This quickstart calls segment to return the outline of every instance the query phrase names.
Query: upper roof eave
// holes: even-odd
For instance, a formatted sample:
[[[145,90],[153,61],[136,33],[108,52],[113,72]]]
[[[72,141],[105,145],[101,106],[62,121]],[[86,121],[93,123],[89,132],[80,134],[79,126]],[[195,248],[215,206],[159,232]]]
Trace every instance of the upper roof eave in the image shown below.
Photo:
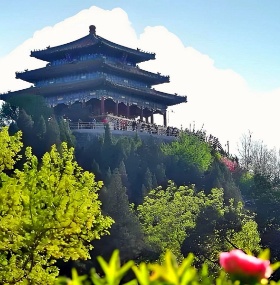
[[[99,36],[96,37],[103,43],[101,44],[103,44],[111,48],[115,48],[120,50],[123,51],[134,54],[140,57],[143,57],[143,59],[148,60],[155,59],[155,53],[153,53],[145,52],[137,48],[138,49],[135,49],[127,47],[117,44]]]
[[[122,52],[124,52],[136,57],[138,62],[142,62],[148,60],[155,59],[155,53],[150,53],[142,51],[139,49],[135,49],[127,47],[114,43],[99,36],[91,34],[74,41],[61,45],[53,47],[48,46],[47,48],[41,50],[37,50],[31,51],[31,56],[45,61],[50,61],[55,56],[65,52],[80,49],[93,47],[97,45],[103,45],[110,49],[116,49]]]
[[[34,57],[43,60],[48,61],[51,56],[55,54],[63,52],[69,50],[86,47],[93,46],[99,41],[96,38],[91,35],[86,36],[79,39],[62,45],[51,47],[49,46],[44,49],[31,51],[31,57]]]

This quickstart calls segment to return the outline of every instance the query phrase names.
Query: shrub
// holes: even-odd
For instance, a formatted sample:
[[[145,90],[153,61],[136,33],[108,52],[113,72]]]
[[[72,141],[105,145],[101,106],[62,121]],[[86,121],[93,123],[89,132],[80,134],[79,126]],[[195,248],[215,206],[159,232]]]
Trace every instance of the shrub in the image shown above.
[[[102,257],[97,257],[105,276],[99,276],[93,268],[91,272],[90,277],[78,275],[75,269],[72,272],[72,280],[64,277],[59,278],[56,285],[64,285],[69,284],[81,285],[85,284],[104,285],[117,285],[121,284],[130,285],[187,285],[189,284],[196,285],[200,284],[205,285],[218,284],[216,285],[249,284],[267,284],[274,285],[280,283],[268,280],[271,273],[279,267],[279,262],[271,265],[267,259],[268,255],[268,250],[263,251],[258,258],[246,254],[239,250],[234,250],[220,255],[220,263],[223,268],[217,277],[211,276],[206,265],[198,269],[193,266],[194,255],[190,253],[179,265],[170,250],[166,252],[164,260],[162,264],[152,263],[141,263],[137,266],[133,261],[129,261],[122,266],[120,264],[119,252],[115,250],[108,264]],[[124,284],[123,279],[131,270],[134,272],[135,278]],[[262,269],[261,273],[259,272],[258,268]]]

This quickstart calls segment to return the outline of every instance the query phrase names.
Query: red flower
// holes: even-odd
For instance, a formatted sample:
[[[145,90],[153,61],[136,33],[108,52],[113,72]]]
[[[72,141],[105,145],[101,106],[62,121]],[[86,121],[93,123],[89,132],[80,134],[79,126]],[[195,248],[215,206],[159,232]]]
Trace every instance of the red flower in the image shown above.
[[[238,165],[237,165],[236,161],[233,161],[225,157],[222,157],[221,160],[225,165],[231,172],[234,172]]]
[[[233,250],[229,252],[224,252],[220,254],[220,264],[224,269],[228,273],[232,275],[257,278],[255,279],[259,280],[265,278],[269,278],[272,273],[272,270],[270,266],[270,262],[267,260],[263,260],[246,254],[240,250]]]

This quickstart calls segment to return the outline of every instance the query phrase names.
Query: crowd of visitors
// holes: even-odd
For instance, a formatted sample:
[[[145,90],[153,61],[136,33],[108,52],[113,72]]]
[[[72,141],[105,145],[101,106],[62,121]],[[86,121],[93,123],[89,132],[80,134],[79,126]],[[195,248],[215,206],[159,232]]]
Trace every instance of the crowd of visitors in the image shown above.
[[[227,151],[225,151],[220,142],[218,138],[212,135],[207,135],[205,130],[201,129],[201,130],[190,129],[186,129],[174,127],[169,126],[167,127],[153,123],[146,122],[139,119],[137,120],[131,120],[124,117],[110,116],[105,116],[102,120],[98,121],[94,118],[91,122],[84,122],[80,121],[76,123],[70,123],[70,128],[75,129],[93,129],[102,127],[103,128],[105,124],[108,124],[111,130],[129,131],[149,133],[149,134],[156,135],[172,136],[175,137],[179,136],[180,132],[183,132],[194,135],[201,140],[210,144],[213,150],[220,152],[223,155],[228,155]]]

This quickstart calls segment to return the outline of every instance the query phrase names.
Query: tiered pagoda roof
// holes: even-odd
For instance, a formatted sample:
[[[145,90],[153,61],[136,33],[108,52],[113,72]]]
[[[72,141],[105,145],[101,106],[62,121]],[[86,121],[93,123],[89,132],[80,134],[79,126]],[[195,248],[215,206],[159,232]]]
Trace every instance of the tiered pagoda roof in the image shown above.
[[[6,100],[11,96],[19,96],[23,94],[32,94],[44,96],[50,105],[54,106],[62,103],[67,104],[71,104],[76,101],[85,102],[93,98],[99,99],[103,96],[117,102],[123,102],[128,105],[135,104],[142,108],[156,109],[163,113],[168,108],[166,107],[188,101],[186,97],[157,91],[151,87],[155,85],[169,82],[169,76],[164,76],[159,73],[148,72],[138,67],[137,64],[148,60],[155,59],[155,54],[146,52],[139,49],[133,49],[116,44],[97,35],[95,31],[95,26],[90,26],[90,34],[70,43],[54,47],[48,47],[43,50],[36,50],[31,52],[31,56],[48,62],[46,67],[33,70],[16,73],[16,78],[35,84],[32,87],[17,91],[2,94],[0,98]]]
[[[64,58],[66,53],[70,53],[77,56],[89,53],[100,54],[109,54],[115,57],[121,58],[125,55],[127,61],[137,63],[143,62],[149,60],[155,59],[155,53],[150,53],[142,51],[139,49],[134,49],[123,46],[112,42],[101,37],[96,35],[95,26],[90,26],[90,31],[89,35],[75,41],[69,43],[54,47],[48,47],[43,50],[36,50],[31,52],[31,56],[42,60],[50,62],[59,59]]]

